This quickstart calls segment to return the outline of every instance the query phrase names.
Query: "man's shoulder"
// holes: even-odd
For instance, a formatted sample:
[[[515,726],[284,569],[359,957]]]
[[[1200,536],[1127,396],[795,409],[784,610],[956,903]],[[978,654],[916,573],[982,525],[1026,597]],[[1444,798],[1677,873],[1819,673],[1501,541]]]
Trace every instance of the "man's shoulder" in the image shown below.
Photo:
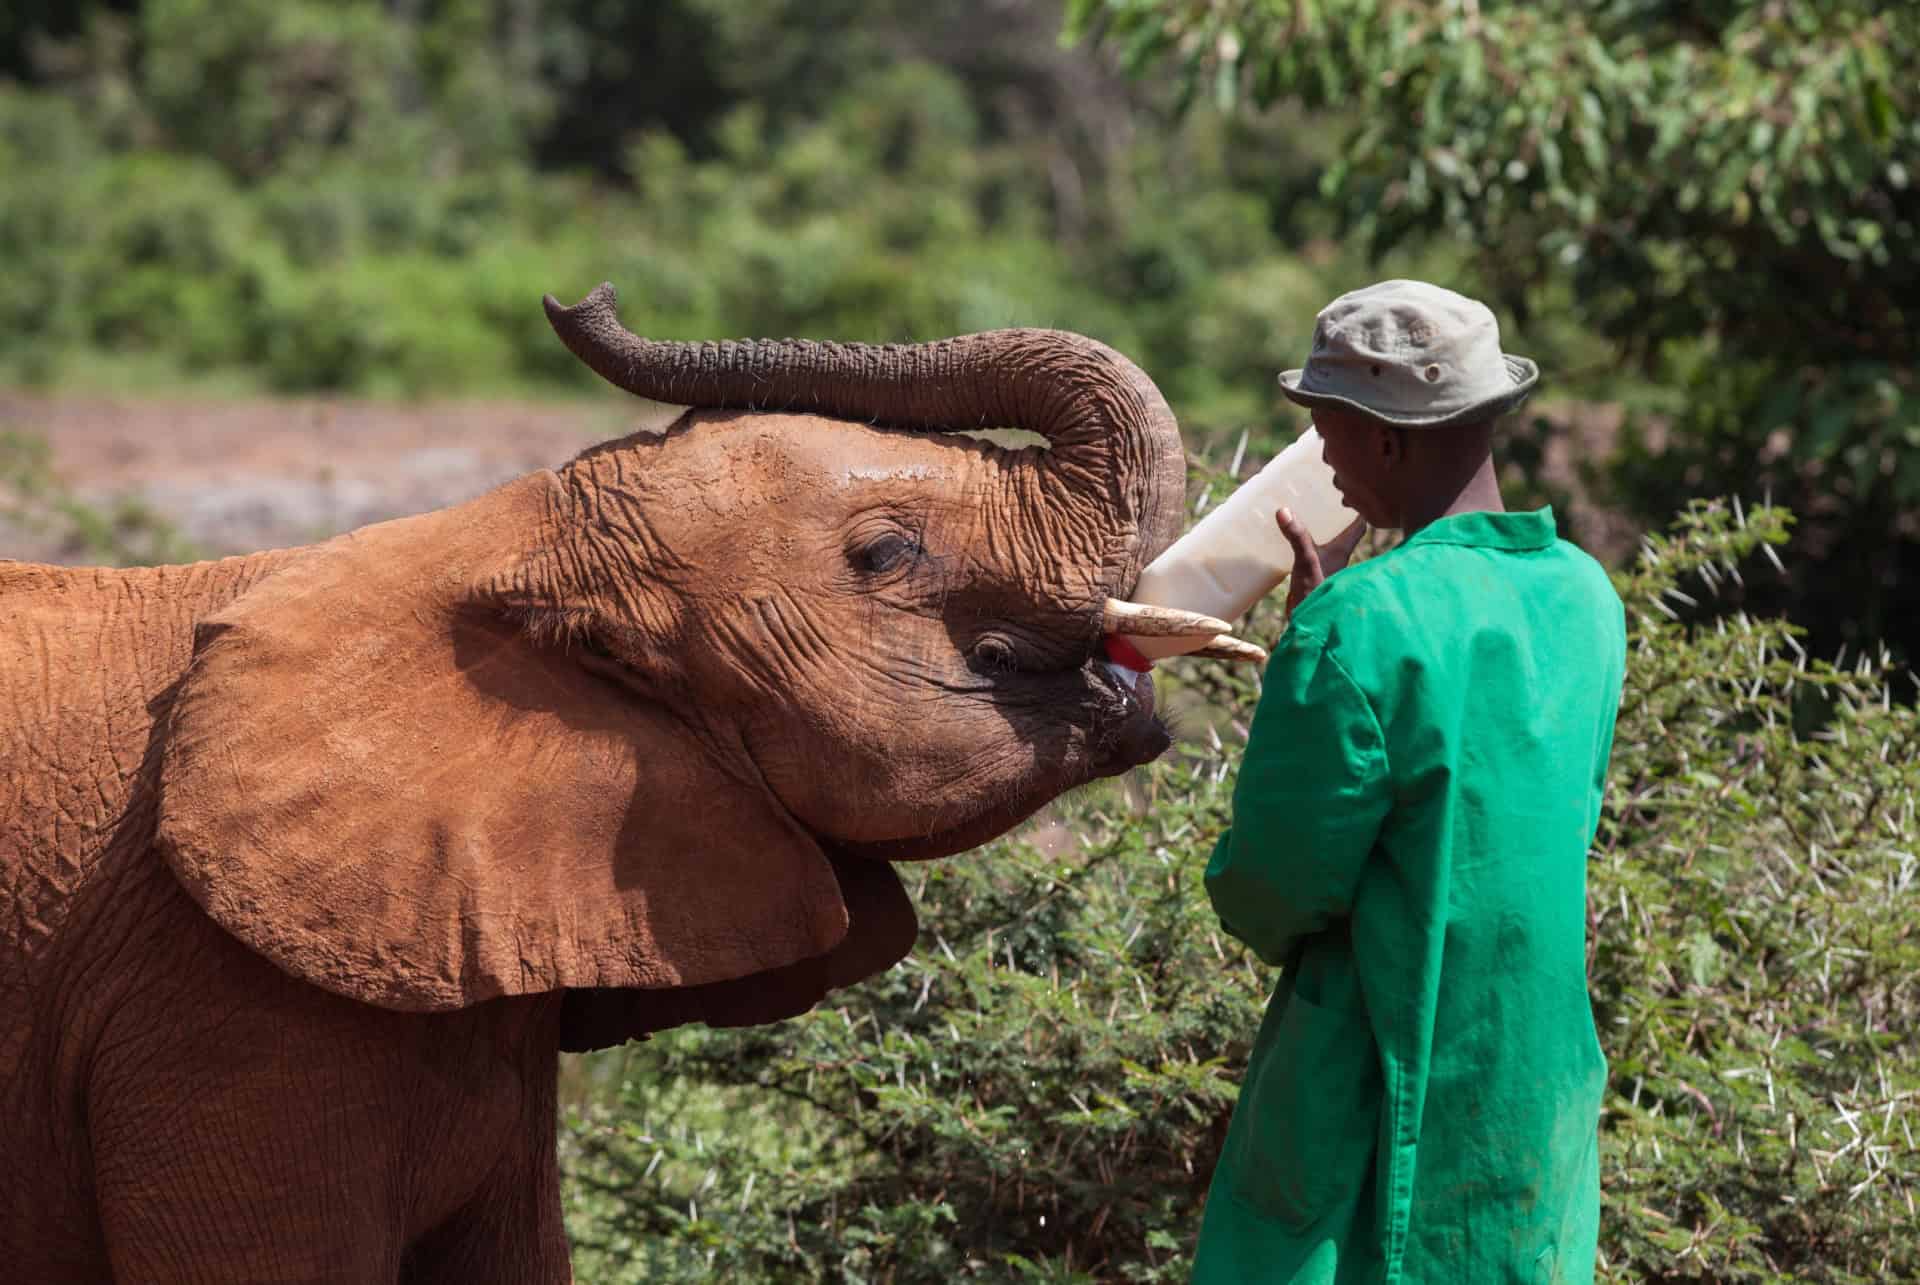
[[[1398,605],[1409,593],[1408,571],[1416,571],[1418,548],[1397,547],[1352,565],[1327,578],[1295,611],[1294,622],[1322,635],[1335,619],[1346,619],[1355,611],[1366,612]]]
[[[1522,550],[1500,549],[1440,542],[1421,542],[1399,546],[1348,567],[1328,578],[1301,608],[1363,603],[1415,593],[1427,576],[1446,573],[1449,564],[1472,565],[1476,559],[1489,555],[1552,564],[1559,574],[1576,576],[1612,597],[1612,581],[1604,566],[1579,546],[1564,539],[1556,539],[1550,544]]]
[[[1610,583],[1610,579],[1604,565],[1578,544],[1564,538],[1557,538],[1547,552],[1582,568],[1585,572]]]
[[[1504,551],[1434,542],[1403,545],[1344,569],[1327,580],[1296,609],[1289,629],[1302,632],[1301,643],[1319,646],[1362,664],[1357,652],[1383,663],[1397,663],[1461,629],[1494,627],[1514,611],[1510,595],[1482,592],[1489,575],[1527,599],[1540,592],[1577,616],[1624,622],[1624,610],[1607,571],[1597,560],[1569,541],[1559,541],[1524,551]],[[1510,569],[1489,564],[1487,556],[1518,559]],[[1526,617],[1514,616],[1516,628]]]
[[[1411,582],[1393,566],[1398,550],[1349,566],[1327,579],[1294,610],[1283,639],[1293,653],[1325,652],[1350,671],[1368,666],[1382,647],[1405,647],[1417,634],[1418,595],[1410,591]]]
[[[1581,585],[1586,603],[1600,615],[1617,622],[1624,631],[1625,608],[1611,575],[1603,564],[1579,546],[1564,539],[1556,541],[1549,552],[1564,568],[1567,579]]]

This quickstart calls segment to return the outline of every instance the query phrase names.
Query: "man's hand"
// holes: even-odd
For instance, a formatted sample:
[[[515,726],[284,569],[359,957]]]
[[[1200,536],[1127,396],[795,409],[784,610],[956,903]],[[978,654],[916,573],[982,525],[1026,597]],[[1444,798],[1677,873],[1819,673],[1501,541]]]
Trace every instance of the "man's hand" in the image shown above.
[[[1283,507],[1276,512],[1276,522],[1294,550],[1295,561],[1290,575],[1286,609],[1289,619],[1301,602],[1330,575],[1343,569],[1368,528],[1364,519],[1358,517],[1345,529],[1325,544],[1316,546],[1305,527],[1289,509]]]

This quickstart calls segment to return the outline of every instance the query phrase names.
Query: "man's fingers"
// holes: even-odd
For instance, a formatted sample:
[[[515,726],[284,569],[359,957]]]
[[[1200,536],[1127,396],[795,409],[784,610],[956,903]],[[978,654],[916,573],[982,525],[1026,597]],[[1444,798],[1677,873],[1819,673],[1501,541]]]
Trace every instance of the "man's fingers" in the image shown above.
[[[1276,512],[1276,520],[1282,532],[1294,550],[1296,567],[1301,568],[1311,564],[1317,564],[1317,548],[1305,526],[1290,509],[1282,507]]]
[[[1307,543],[1307,534],[1304,527],[1289,508],[1281,507],[1275,511],[1276,522],[1288,539],[1297,548]]]
[[[1356,517],[1351,524],[1327,543],[1327,549],[1339,552],[1343,558],[1350,555],[1367,532],[1368,528],[1366,521],[1363,517]]]
[[[1295,563],[1292,578],[1297,585],[1304,580],[1309,588],[1318,583],[1323,577],[1317,548],[1310,534],[1290,509],[1282,508],[1275,515],[1280,528],[1294,549]]]

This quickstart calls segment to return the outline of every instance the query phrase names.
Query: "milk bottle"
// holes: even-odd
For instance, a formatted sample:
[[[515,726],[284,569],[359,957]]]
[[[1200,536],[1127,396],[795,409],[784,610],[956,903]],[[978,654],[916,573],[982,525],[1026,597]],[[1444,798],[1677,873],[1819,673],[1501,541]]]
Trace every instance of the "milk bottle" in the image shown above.
[[[1294,551],[1275,521],[1276,510],[1289,507],[1318,545],[1345,530],[1357,517],[1334,489],[1332,472],[1322,460],[1322,438],[1311,427],[1254,476],[1245,482],[1143,570],[1131,600],[1145,604],[1180,608],[1233,622],[1279,585],[1291,571]],[[1129,635],[1128,640],[1148,661],[1200,649],[1211,640],[1197,637],[1144,637]]]

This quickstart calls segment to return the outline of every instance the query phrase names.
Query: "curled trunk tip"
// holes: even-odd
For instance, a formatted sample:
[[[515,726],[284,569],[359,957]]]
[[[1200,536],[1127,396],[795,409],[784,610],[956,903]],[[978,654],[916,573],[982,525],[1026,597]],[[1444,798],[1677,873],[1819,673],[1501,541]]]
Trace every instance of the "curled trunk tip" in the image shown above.
[[[551,292],[543,296],[543,307],[553,329],[570,351],[597,374],[618,386],[623,386],[613,369],[609,358],[619,350],[616,336],[624,331],[618,324],[616,311],[617,293],[612,283],[603,281],[574,306],[563,305]]]

